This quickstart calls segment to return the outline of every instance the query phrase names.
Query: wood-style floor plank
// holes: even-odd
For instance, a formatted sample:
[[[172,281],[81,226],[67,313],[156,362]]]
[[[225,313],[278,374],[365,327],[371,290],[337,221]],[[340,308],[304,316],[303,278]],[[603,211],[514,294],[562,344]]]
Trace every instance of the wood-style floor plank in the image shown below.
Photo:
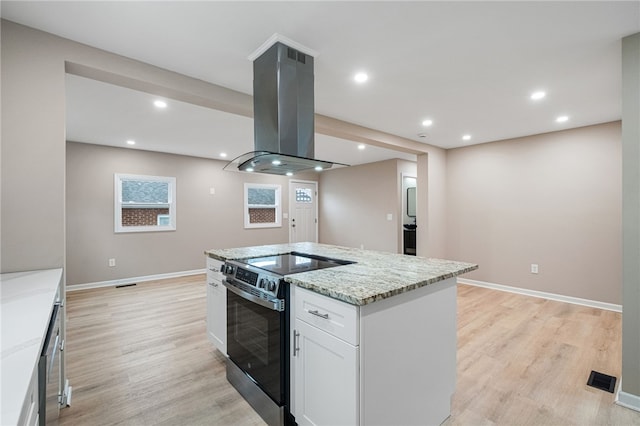
[[[458,285],[458,367],[457,386],[452,405],[452,415],[444,424],[448,426],[465,425],[640,425],[640,413],[622,407],[614,404],[615,395],[586,385],[591,369],[620,378],[621,368],[621,314],[603,310],[508,293],[472,286]]]
[[[92,289],[67,293],[67,375],[73,387],[72,406],[61,411],[59,425],[264,425],[263,421],[226,381],[223,357],[215,350],[206,338],[206,291],[204,275],[142,283],[132,287]]]
[[[67,293],[67,374],[73,387],[72,406],[61,411],[60,425],[264,425],[263,421],[226,381],[224,359],[206,339],[206,281],[203,275],[143,283],[133,287],[93,289]],[[591,369],[619,377],[621,368],[621,314],[465,285],[458,285],[458,324],[457,387],[453,400],[452,415],[444,425],[640,425],[640,413],[614,405],[614,394],[588,387],[586,383]]]

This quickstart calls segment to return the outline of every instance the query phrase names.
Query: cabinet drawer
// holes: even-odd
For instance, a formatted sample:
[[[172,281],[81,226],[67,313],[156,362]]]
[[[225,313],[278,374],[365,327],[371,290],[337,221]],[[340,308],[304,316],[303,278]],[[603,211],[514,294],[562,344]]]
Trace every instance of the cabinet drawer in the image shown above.
[[[210,285],[213,280],[216,284],[220,284],[225,276],[220,272],[221,267],[224,262],[207,256],[206,260],[207,276],[207,280]]]
[[[359,345],[358,307],[335,299],[330,298],[300,287],[294,287],[294,293],[295,313],[296,317],[326,332],[355,346]]]

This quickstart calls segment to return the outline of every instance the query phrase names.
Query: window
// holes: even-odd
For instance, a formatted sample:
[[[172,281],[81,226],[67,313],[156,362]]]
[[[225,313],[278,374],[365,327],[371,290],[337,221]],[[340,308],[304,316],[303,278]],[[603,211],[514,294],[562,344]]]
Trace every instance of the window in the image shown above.
[[[312,196],[312,189],[310,188],[296,188],[295,190],[295,194],[296,202],[303,203],[310,203],[313,201]]]
[[[281,186],[279,185],[245,183],[244,188],[244,228],[251,228],[281,227]]]
[[[176,208],[175,204],[176,182],[175,177],[164,177],[121,174],[115,174],[115,232],[139,232],[162,231],[172,231],[176,229]]]

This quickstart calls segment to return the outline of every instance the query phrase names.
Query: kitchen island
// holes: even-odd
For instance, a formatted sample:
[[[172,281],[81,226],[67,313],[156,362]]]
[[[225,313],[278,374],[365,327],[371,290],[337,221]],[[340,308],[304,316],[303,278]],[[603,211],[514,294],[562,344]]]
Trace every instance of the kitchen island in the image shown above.
[[[214,249],[206,252],[207,258],[223,261],[277,255],[295,252],[355,262],[351,264],[287,275],[283,279],[291,285],[290,315],[291,321],[291,398],[290,409],[298,424],[358,424],[362,425],[441,424],[450,414],[451,398],[455,389],[456,371],[456,276],[478,269],[476,264],[410,256],[312,243],[296,243],[227,249]]]
[[[315,243],[293,243],[225,249],[213,249],[206,252],[209,257],[222,261],[266,256],[289,253],[293,251],[319,256],[352,261],[356,263],[339,267],[295,274],[285,277],[285,281],[330,297],[358,306],[364,305],[460,275],[477,269],[478,265],[469,263],[437,259],[432,259],[375,251],[358,249]]]

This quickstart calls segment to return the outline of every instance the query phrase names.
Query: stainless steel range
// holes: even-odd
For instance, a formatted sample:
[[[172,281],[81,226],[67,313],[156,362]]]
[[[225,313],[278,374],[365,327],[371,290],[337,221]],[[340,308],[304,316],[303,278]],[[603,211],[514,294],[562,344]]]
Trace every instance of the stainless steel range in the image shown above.
[[[296,424],[289,412],[289,329],[289,285],[282,279],[286,275],[349,264],[354,262],[333,259],[295,252],[285,254],[228,261],[221,268],[225,276],[223,283],[228,290],[227,295],[227,379],[244,397],[269,425]]]

